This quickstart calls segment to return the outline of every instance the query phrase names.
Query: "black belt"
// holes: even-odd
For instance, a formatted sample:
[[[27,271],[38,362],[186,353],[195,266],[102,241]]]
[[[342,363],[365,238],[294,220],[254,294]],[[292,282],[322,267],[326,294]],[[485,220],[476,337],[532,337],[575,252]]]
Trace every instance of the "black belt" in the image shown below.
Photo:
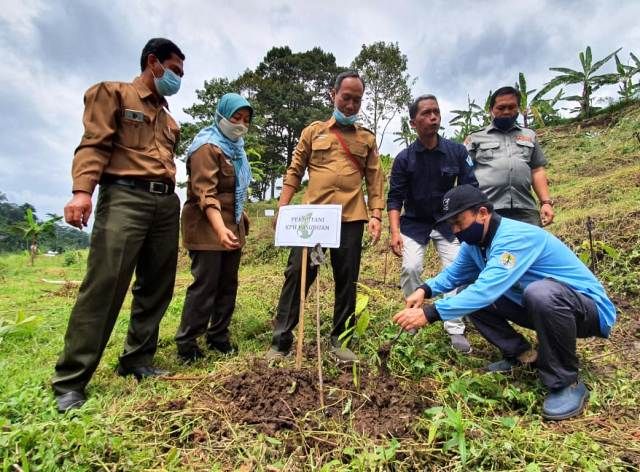
[[[100,184],[117,185],[143,190],[150,193],[166,195],[174,193],[175,186],[173,183],[169,184],[161,181],[150,181],[124,177],[120,177],[108,175],[103,175],[100,180]]]

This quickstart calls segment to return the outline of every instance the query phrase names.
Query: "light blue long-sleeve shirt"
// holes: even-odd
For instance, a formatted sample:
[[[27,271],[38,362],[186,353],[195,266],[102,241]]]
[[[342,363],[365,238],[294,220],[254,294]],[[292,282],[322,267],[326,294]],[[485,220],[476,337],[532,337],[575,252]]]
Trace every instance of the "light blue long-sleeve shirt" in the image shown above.
[[[455,261],[435,277],[425,281],[434,296],[445,293],[464,285],[469,284],[466,288],[454,296],[435,300],[434,305],[443,320],[458,318],[486,307],[503,295],[523,307],[523,291],[530,283],[547,278],[552,278],[591,298],[598,308],[601,334],[607,338],[616,319],[616,310],[600,282],[566,245],[550,233],[533,225],[499,217],[498,225],[484,257],[480,247],[463,243]]]

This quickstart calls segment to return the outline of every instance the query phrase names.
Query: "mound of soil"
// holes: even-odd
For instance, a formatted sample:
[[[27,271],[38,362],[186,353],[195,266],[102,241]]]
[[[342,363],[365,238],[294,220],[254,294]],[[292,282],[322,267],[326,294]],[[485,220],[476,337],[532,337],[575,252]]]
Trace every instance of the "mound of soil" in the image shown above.
[[[269,435],[284,429],[342,429],[351,429],[371,437],[383,437],[387,436],[402,437],[410,435],[413,420],[432,402],[414,386],[410,389],[394,378],[386,375],[380,376],[361,368],[355,385],[353,371],[341,372],[335,378],[324,379],[325,410],[320,408],[317,378],[315,371],[305,369],[297,370],[290,368],[272,368],[262,361],[257,361],[245,371],[226,377],[216,386],[205,386],[192,394],[192,403],[219,410],[221,406],[233,422],[240,424],[249,424]]]

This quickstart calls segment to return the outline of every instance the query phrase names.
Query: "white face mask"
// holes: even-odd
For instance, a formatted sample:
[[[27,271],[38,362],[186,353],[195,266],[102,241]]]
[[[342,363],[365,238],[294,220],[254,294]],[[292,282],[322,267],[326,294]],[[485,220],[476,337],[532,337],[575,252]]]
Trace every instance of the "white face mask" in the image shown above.
[[[220,120],[218,123],[218,126],[221,132],[229,139],[233,141],[236,141],[246,135],[248,131],[248,127],[243,124],[239,123],[232,123],[226,118],[219,114]]]

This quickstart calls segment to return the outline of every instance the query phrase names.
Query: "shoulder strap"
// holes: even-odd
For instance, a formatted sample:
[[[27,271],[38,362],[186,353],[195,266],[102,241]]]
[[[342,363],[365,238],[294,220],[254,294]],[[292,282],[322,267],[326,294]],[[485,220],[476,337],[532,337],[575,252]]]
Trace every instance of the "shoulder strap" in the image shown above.
[[[361,176],[361,178],[364,177],[364,171],[361,164],[357,159],[353,157],[346,144],[343,137],[340,132],[336,129],[332,127],[331,131],[337,138],[342,147],[350,161],[359,172]]]

